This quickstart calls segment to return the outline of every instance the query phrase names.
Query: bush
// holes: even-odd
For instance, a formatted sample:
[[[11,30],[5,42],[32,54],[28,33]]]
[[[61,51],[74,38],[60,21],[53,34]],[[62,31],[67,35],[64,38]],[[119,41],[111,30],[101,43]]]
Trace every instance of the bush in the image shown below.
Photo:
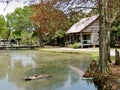
[[[81,46],[80,43],[75,43],[73,44],[69,44],[68,47],[73,48],[79,48]]]
[[[69,48],[73,48],[73,45],[71,44],[68,45]]]

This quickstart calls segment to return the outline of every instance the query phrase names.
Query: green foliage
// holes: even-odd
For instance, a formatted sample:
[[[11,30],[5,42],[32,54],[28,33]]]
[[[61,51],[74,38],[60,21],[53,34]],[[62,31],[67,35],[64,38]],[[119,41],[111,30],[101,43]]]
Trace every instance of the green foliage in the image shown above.
[[[68,47],[73,48],[75,49],[80,47],[81,46],[80,43],[76,43],[72,44],[69,44]]]
[[[8,33],[7,24],[3,16],[0,16],[0,38],[5,39],[7,38]]]
[[[94,52],[91,53],[92,57],[93,60],[97,60],[98,62],[99,58],[99,53],[98,52],[92,53]]]
[[[116,18],[115,19],[112,24],[112,35],[115,36],[120,36],[120,9],[119,11]]]
[[[70,19],[69,19],[71,23],[75,23],[79,21],[80,19],[88,16],[89,14],[90,13],[85,13],[82,11],[78,12],[72,11],[70,14]]]
[[[119,44],[115,43],[120,41],[120,9],[119,12],[118,12],[116,17],[114,21],[112,22],[111,29],[111,45],[112,47],[119,46]]]
[[[11,38],[16,37],[18,37],[25,36],[21,34],[25,34],[24,32],[29,32],[27,33],[26,33],[26,38],[30,38],[28,37],[27,36],[30,36],[28,34],[31,34],[33,30],[33,26],[30,21],[30,15],[32,12],[31,13],[31,8],[27,6],[26,5],[23,9],[21,8],[17,8],[13,13],[9,14],[6,16],[8,24],[8,27],[10,31],[12,36],[11,37]]]

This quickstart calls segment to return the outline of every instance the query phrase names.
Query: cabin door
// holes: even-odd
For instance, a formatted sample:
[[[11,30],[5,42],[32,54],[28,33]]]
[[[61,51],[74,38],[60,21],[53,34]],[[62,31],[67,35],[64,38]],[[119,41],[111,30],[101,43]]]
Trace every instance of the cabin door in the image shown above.
[[[91,34],[83,34],[82,36],[83,40],[83,44],[89,44],[91,40]]]

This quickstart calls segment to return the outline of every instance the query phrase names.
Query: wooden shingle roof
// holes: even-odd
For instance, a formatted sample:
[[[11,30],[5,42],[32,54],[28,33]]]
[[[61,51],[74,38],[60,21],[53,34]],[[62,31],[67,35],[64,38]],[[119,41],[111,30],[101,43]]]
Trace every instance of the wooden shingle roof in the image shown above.
[[[83,30],[89,25],[97,19],[98,19],[99,15],[95,15],[90,17],[84,18],[82,19],[72,26],[66,33],[77,33],[82,31]]]

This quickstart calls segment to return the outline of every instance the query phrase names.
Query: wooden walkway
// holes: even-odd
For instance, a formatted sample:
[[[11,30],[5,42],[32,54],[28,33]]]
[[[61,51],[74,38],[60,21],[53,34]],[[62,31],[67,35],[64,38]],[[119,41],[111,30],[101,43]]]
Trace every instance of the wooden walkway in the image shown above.
[[[32,49],[40,47],[38,46],[2,46],[1,45],[0,50],[13,49],[17,49],[15,50],[20,49]]]

